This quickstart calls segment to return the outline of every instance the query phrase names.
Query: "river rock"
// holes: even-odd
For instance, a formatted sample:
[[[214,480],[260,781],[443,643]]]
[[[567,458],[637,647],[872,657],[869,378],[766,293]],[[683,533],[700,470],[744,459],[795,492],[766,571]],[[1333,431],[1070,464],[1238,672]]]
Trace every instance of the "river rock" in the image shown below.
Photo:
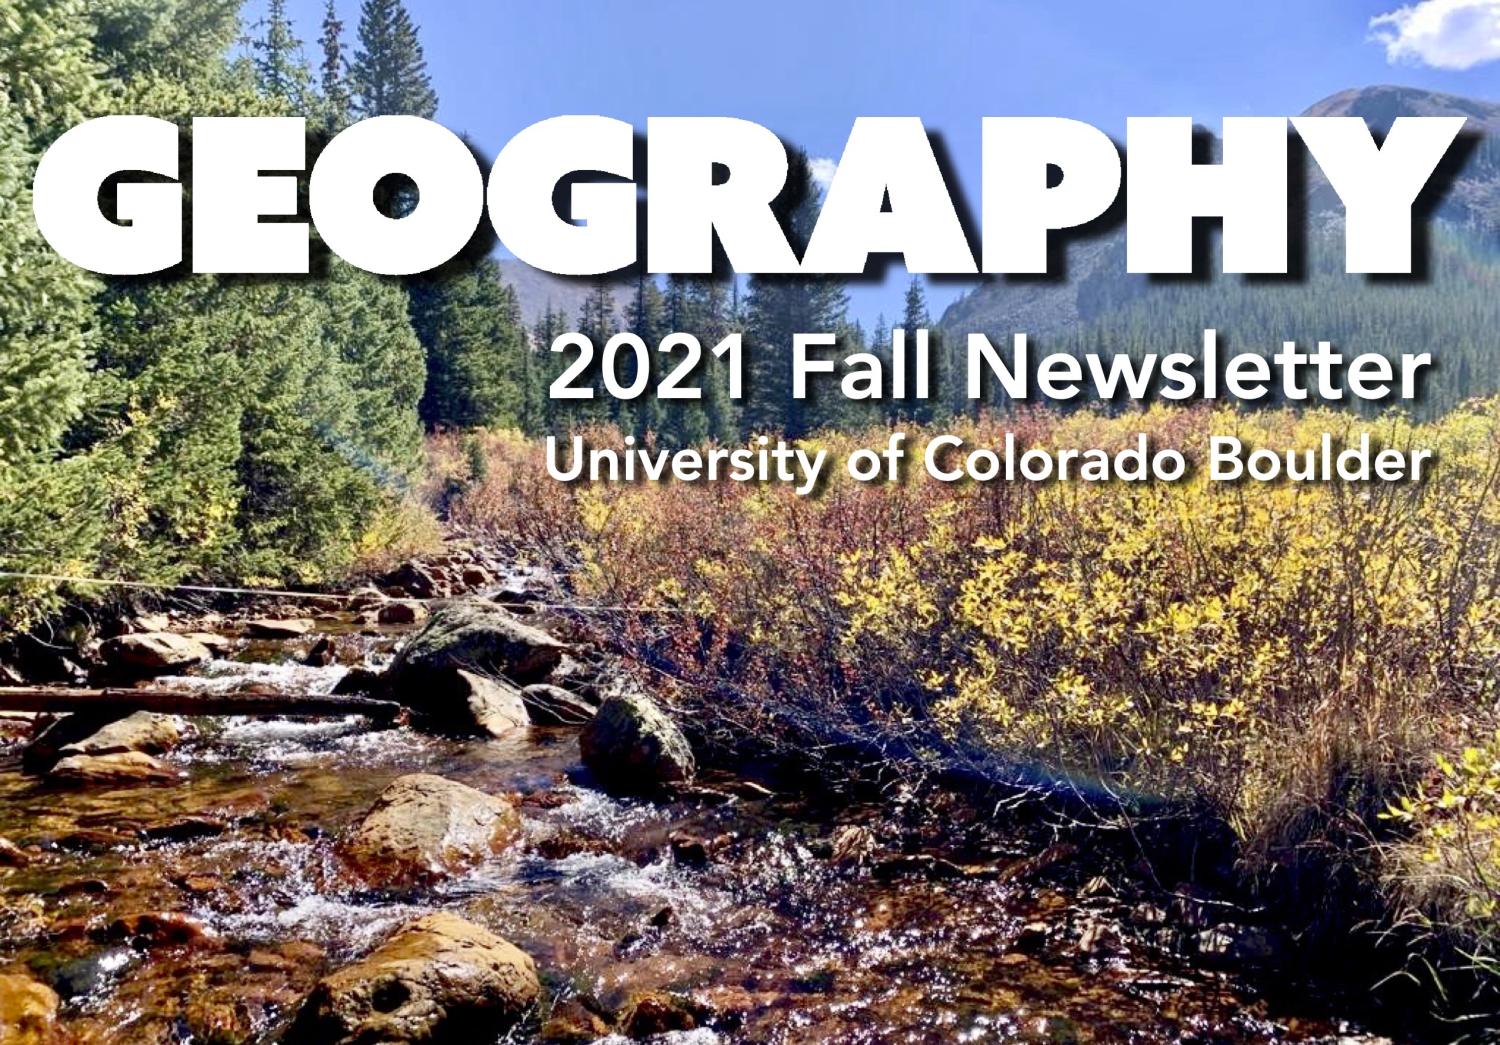
[[[0,976],[0,1043],[7,1045],[31,1045],[58,1040],[56,1022],[60,999],[52,989],[23,975],[7,974]]]
[[[171,750],[182,742],[187,726],[179,717],[145,712],[136,712],[122,717],[84,713],[69,715],[51,724],[30,743],[23,753],[23,766],[28,772],[41,773],[51,769],[59,759],[80,755],[97,756],[136,752],[154,755]]]
[[[304,618],[282,619],[261,618],[245,621],[244,632],[251,637],[267,639],[287,639],[300,637],[309,633],[314,628],[314,621]]]
[[[580,747],[585,765],[611,790],[621,792],[650,791],[666,783],[690,782],[696,771],[696,763],[688,740],[671,720],[648,696],[632,690],[623,690],[608,696],[580,736]]]
[[[487,678],[467,671],[459,671],[457,674],[464,693],[463,697],[467,710],[464,732],[500,737],[528,726],[531,720],[521,691],[504,680]]]
[[[431,774],[413,774],[396,779],[383,791],[365,817],[338,842],[338,851],[345,862],[369,884],[378,888],[408,888],[426,884],[474,866],[488,856],[504,849],[521,834],[521,821],[516,807],[505,799],[480,792],[472,787]]]
[[[385,625],[403,625],[415,623],[425,620],[429,615],[424,603],[412,600],[386,601],[375,610],[375,619],[377,623]]]
[[[462,671],[489,678],[504,678],[519,686],[540,681],[557,665],[567,646],[544,632],[524,624],[500,608],[484,600],[472,599],[446,603],[433,613],[421,630],[403,647],[384,676],[383,686],[392,698],[399,701],[439,728],[471,732],[475,720],[469,705],[473,685],[461,675]]]
[[[99,656],[109,672],[130,677],[152,677],[180,671],[208,661],[212,656],[211,650],[201,642],[190,637],[169,632],[146,632],[119,636],[106,640],[99,648]]]
[[[510,943],[483,928],[448,913],[436,913],[407,924],[368,957],[323,979],[305,1000],[284,1041],[289,1045],[332,1045],[424,1043],[434,1044],[494,1040],[531,1010],[541,991],[533,959]]]
[[[558,686],[547,684],[534,684],[524,688],[520,694],[532,723],[541,726],[575,726],[585,724],[594,717],[596,708],[578,696]]]
[[[73,755],[58,761],[47,774],[48,781],[65,786],[131,786],[149,784],[177,783],[183,776],[178,771],[150,755],[142,752],[131,751],[106,755]]]

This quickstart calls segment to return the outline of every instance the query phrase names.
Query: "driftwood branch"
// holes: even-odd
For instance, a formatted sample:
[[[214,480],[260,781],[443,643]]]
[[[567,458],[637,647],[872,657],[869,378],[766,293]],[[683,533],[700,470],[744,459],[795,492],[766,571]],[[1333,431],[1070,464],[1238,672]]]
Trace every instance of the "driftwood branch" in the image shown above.
[[[395,702],[352,696],[243,693],[209,694],[160,689],[90,689],[35,687],[0,687],[0,711],[56,713],[93,712],[131,712],[140,711],[189,716],[220,716],[265,715],[316,717],[365,716],[385,723],[396,719],[403,709]]]

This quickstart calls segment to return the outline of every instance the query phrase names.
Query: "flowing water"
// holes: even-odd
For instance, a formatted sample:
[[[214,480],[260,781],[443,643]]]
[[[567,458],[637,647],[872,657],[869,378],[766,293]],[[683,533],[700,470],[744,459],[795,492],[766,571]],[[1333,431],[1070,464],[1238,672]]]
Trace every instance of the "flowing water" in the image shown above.
[[[576,732],[538,729],[506,740],[460,742],[398,729],[372,731],[364,721],[200,720],[196,739],[167,758],[189,774],[179,786],[58,792],[21,773],[18,744],[0,762],[0,835],[41,852],[27,867],[0,873],[0,964],[54,984],[64,999],[63,1026],[82,1041],[211,1042],[271,1040],[319,976],[366,951],[404,920],[432,909],[450,909],[491,928],[535,957],[544,981],[544,1009],[508,1040],[535,1041],[548,1010],[577,998],[607,1015],[638,991],[665,990],[691,997],[712,1026],[665,1036],[683,1042],[1192,1041],[1230,1042],[1335,1040],[1352,1032],[1336,1022],[1275,1008],[1223,973],[1192,969],[1131,933],[1109,898],[998,873],[881,875],[829,859],[829,839],[842,824],[872,822],[872,809],[813,809],[793,796],[699,794],[664,803],[616,800],[590,787],[580,769]],[[525,844],[434,890],[401,896],[371,894],[341,872],[331,843],[395,776],[413,771],[437,773],[490,792],[519,795],[526,826]],[[298,665],[302,643],[249,645],[183,686],[219,691],[258,683],[283,691],[327,692],[346,668]],[[681,831],[709,841],[707,862],[674,858],[670,836]],[[387,658],[394,637],[347,635],[367,663]],[[998,868],[1024,855],[993,853]]]

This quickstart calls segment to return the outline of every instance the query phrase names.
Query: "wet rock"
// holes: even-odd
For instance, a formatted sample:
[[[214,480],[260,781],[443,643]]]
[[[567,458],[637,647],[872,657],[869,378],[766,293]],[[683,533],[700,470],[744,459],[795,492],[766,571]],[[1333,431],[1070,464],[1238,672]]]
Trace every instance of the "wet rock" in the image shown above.
[[[47,774],[48,781],[63,786],[129,786],[176,783],[182,779],[181,773],[145,752],[130,752],[97,756],[75,755],[59,760]]]
[[[493,584],[493,578],[487,570],[479,566],[468,566],[461,570],[461,581],[464,586],[471,590],[486,588]]]
[[[556,1005],[541,1027],[540,1034],[541,1041],[553,1045],[587,1045],[607,1036],[610,1030],[609,1026],[603,1018],[576,1000],[567,1000]]]
[[[56,1017],[60,1002],[58,995],[50,988],[23,975],[7,974],[0,976],[0,1041],[8,1045],[31,1045],[59,1040],[56,1024]]]
[[[210,660],[212,656],[210,649],[201,642],[188,636],[165,632],[150,632],[124,635],[106,640],[99,648],[98,654],[107,671],[117,676],[144,678],[178,672]]]
[[[665,784],[691,781],[696,771],[696,763],[690,745],[680,730],[651,699],[635,691],[624,690],[607,698],[579,737],[583,761],[609,790],[628,793],[654,790]]]
[[[706,867],[710,861],[710,850],[709,843],[703,839],[684,831],[673,831],[669,837],[669,846],[674,863],[684,867],[699,868]]]
[[[1078,949],[1081,954],[1096,957],[1106,957],[1118,955],[1128,951],[1123,934],[1118,926],[1102,919],[1089,919],[1083,923],[1078,942]]]
[[[375,621],[384,625],[404,625],[416,623],[425,620],[429,614],[425,605],[416,601],[405,600],[386,602],[375,611]]]
[[[360,666],[352,668],[335,684],[332,693],[336,695],[360,695],[378,692],[382,682],[382,674],[374,669]]]
[[[202,923],[188,915],[177,912],[147,912],[122,917],[111,923],[105,931],[105,938],[114,941],[128,941],[135,944],[149,946],[183,946],[201,943],[215,935]]]
[[[542,680],[558,662],[567,646],[546,633],[524,624],[494,605],[482,600],[464,600],[445,604],[430,617],[421,630],[403,647],[383,678],[383,687],[392,696],[438,728],[462,731],[473,728],[474,716],[469,705],[472,688],[460,673],[466,672],[488,678],[504,678],[519,686]]]
[[[151,824],[142,829],[141,834],[146,841],[157,841],[180,842],[217,836],[224,833],[229,827],[225,822],[216,818],[199,816],[190,816]]]
[[[87,713],[69,715],[55,721],[35,737],[23,752],[23,768],[29,773],[44,773],[53,767],[59,759],[77,755],[102,756],[134,751],[159,755],[177,746],[183,738],[186,724],[178,717],[142,712],[127,715],[106,715]]]
[[[1025,954],[1034,954],[1042,950],[1047,944],[1051,932],[1046,922],[1035,921],[1024,924],[1017,934],[1013,946],[1016,951]]]
[[[346,604],[349,609],[359,611],[379,606],[388,600],[387,594],[374,587],[365,585],[350,592]]]
[[[599,672],[594,667],[572,656],[564,655],[551,673],[551,680],[597,708],[605,696],[601,684]]]
[[[322,636],[316,641],[303,658],[303,663],[308,666],[319,667],[329,666],[337,660],[338,652],[337,645],[330,636]]]
[[[188,638],[201,644],[211,651],[215,656],[222,656],[234,651],[234,640],[227,636],[212,632],[196,631],[184,633],[183,637]]]
[[[690,1031],[697,1028],[705,1015],[703,1008],[688,998],[673,994],[653,991],[632,996],[618,1016],[618,1027],[621,1033],[633,1039],[645,1039],[672,1032]]]
[[[457,671],[457,677],[464,703],[465,712],[460,731],[464,733],[500,737],[526,727],[531,723],[521,690],[502,680],[488,678],[466,671]],[[455,719],[448,728],[460,725]]]
[[[438,572],[427,566],[413,562],[404,565],[386,576],[381,587],[388,595],[399,591],[402,597],[409,594],[421,599],[428,599],[448,594],[448,586]]]
[[[57,750],[61,757],[80,755],[99,756],[133,752],[161,754],[171,750],[180,744],[186,731],[186,723],[176,716],[142,712],[136,712],[104,725],[81,739],[67,743]]]
[[[832,861],[840,866],[851,867],[861,865],[872,856],[876,848],[875,836],[869,828],[862,825],[842,825],[834,829],[829,841],[830,845],[829,855]]]
[[[31,858],[24,850],[8,839],[0,837],[0,867],[23,868],[30,864]]]
[[[548,684],[533,684],[522,689],[521,695],[532,723],[541,726],[572,726],[585,724],[594,716],[596,708],[579,697],[560,687]]]
[[[245,633],[253,638],[272,639],[287,639],[301,637],[312,631],[314,623],[311,619],[301,618],[277,619],[265,618],[247,620],[243,627]]]
[[[487,930],[448,913],[437,913],[408,924],[368,957],[327,977],[307,997],[285,1039],[286,1045],[354,1045],[358,1043],[451,1043],[492,1040],[523,1017],[535,1003],[541,990],[532,958]]]
[[[918,877],[930,880],[954,880],[968,877],[966,869],[950,860],[927,853],[890,855],[876,861],[872,868],[872,874],[877,880],[890,881],[906,877]]]
[[[119,973],[133,963],[138,957],[129,948],[117,947],[103,950],[69,962],[57,968],[51,975],[53,987],[65,999],[81,998],[101,993],[118,979]]]
[[[337,843],[340,857],[369,884],[381,888],[406,888],[429,883],[469,868],[511,844],[521,834],[520,814],[509,801],[434,775],[416,774],[399,778],[385,789],[365,817]]]
[[[1196,949],[1199,957],[1213,963],[1265,964],[1274,961],[1282,949],[1273,933],[1261,927],[1221,924],[1196,934]]]

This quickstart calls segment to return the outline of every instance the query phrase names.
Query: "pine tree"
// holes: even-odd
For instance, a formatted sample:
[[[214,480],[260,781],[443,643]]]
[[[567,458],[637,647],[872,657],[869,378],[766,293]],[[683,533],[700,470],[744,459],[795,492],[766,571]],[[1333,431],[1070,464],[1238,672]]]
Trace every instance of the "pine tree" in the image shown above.
[[[831,423],[837,417],[839,395],[836,388],[800,400],[792,398],[792,342],[794,333],[835,332],[842,328],[847,310],[847,295],[842,283],[829,277],[794,275],[758,275],[750,277],[746,306],[747,401],[744,410],[745,428],[753,434],[802,436]],[[797,249],[804,248],[817,216],[817,195],[805,154],[795,153],[790,157],[789,184],[803,186],[800,199],[794,200],[785,225],[790,240]]]
[[[286,0],[270,0],[268,14],[256,26],[261,32],[251,43],[257,87],[265,95],[286,100],[296,112],[304,109],[311,78],[302,54],[302,42],[295,34],[286,10]]]
[[[502,283],[497,263],[487,258],[467,268],[439,272],[410,282],[412,323],[427,355],[427,382],[420,409],[422,419],[430,428],[445,427],[515,426],[522,412],[521,363],[524,339],[514,293]]]
[[[348,77],[355,111],[363,118],[390,115],[408,115],[430,118],[435,116],[438,105],[417,31],[401,0],[364,0],[357,32],[358,44]]]
[[[343,39],[344,23],[339,17],[333,0],[328,0],[319,38],[322,60],[320,68],[320,83],[325,129],[332,133],[349,124],[351,104],[349,91],[347,62],[343,54]]]
[[[625,319],[627,329],[642,339],[650,351],[651,367],[650,380],[647,389],[638,402],[638,408],[635,412],[633,431],[639,438],[662,430],[665,418],[664,405],[655,395],[656,385],[661,375],[657,349],[663,337],[670,332],[663,315],[664,301],[659,284],[654,277],[641,273],[638,277],[635,294],[626,310]]]

